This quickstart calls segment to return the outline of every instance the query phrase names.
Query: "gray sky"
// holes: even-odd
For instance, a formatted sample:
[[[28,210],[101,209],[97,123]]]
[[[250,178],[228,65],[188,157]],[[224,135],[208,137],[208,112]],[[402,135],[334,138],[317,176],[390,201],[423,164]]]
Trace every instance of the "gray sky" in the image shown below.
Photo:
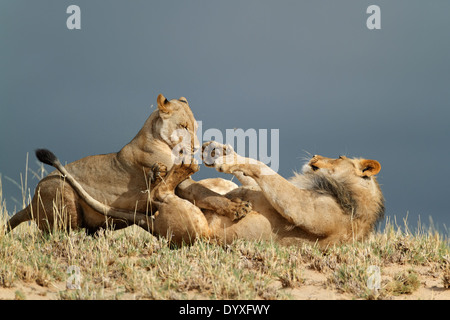
[[[300,169],[308,152],[333,157],[341,154],[376,159],[383,165],[379,177],[386,200],[386,215],[397,218],[399,225],[405,216],[414,229],[419,218],[427,224],[430,215],[442,232],[444,223],[450,228],[450,211],[447,200],[450,194],[450,166],[445,165],[450,156],[450,1],[285,1],[250,0],[214,1],[201,0],[179,1],[35,1],[1,0],[0,5],[0,172],[2,176],[3,195],[11,213],[17,205],[12,198],[21,199],[20,190],[5,177],[20,181],[20,173],[24,173],[26,154],[30,152],[30,167],[35,171],[38,167],[34,155],[35,148],[45,147],[54,151],[63,162],[71,162],[88,155],[115,152],[132,139],[152,111],[159,92],[170,98],[187,97],[196,118],[202,121],[203,129],[216,128],[222,131],[233,128],[279,129],[279,173],[287,178]],[[368,30],[366,8],[373,3],[381,7],[381,30]],[[66,9],[71,3],[81,7],[81,30],[68,30]],[[217,176],[213,169],[203,167],[193,178]],[[33,190],[38,180],[30,178],[29,185]]]

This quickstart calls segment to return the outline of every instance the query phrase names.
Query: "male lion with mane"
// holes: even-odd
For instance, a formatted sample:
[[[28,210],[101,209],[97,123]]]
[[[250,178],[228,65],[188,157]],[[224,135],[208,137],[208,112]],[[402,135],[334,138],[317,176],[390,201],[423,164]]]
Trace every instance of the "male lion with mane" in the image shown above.
[[[237,197],[243,200],[250,201],[254,211],[238,221],[231,221],[210,211],[204,211],[209,227],[217,238],[228,241],[238,238],[253,239],[270,239],[286,245],[296,244],[304,242],[316,243],[321,247],[364,239],[374,228],[376,223],[384,214],[384,199],[375,175],[379,173],[381,166],[377,160],[353,159],[342,156],[336,159],[315,155],[302,167],[302,172],[287,180],[261,162],[237,155],[231,147],[214,142],[208,142],[203,145],[204,164],[215,167],[220,172],[234,174],[244,185],[229,191],[225,196],[231,198]]]

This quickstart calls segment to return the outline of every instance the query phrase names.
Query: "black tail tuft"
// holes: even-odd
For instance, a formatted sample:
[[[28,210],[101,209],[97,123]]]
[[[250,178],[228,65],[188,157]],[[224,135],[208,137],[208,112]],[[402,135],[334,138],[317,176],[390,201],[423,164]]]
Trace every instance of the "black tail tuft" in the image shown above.
[[[36,156],[38,159],[40,161],[48,165],[53,166],[54,166],[58,161],[57,157],[50,151],[46,149],[37,149],[35,152]]]

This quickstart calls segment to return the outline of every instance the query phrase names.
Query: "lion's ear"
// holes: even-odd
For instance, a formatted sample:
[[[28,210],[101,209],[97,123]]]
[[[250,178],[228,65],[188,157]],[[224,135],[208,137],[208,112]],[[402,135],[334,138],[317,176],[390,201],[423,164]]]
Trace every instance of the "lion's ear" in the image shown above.
[[[360,162],[360,167],[362,174],[362,176],[366,176],[367,177],[375,175],[379,173],[381,169],[381,165],[378,161],[374,160],[372,160],[362,159]]]
[[[168,114],[172,113],[172,109],[170,105],[170,102],[161,94],[159,94],[157,98],[157,102],[158,108],[161,112]]]
[[[180,97],[179,100],[180,101],[185,103],[188,104],[188,102],[186,98],[184,97]]]

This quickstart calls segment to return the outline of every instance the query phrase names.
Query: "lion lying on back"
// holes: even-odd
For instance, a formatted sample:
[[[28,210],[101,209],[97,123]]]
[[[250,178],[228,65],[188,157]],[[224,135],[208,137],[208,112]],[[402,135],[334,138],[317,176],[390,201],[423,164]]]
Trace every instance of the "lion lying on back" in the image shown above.
[[[297,174],[288,181],[261,162],[239,156],[230,147],[214,142],[204,143],[204,160],[206,165],[213,166],[221,172],[234,174],[244,186],[229,191],[226,196],[232,198],[236,197],[251,202],[254,211],[238,221],[231,221],[210,211],[205,213],[209,227],[216,238],[228,241],[238,238],[253,239],[270,239],[287,245],[305,242],[317,243],[322,247],[337,243],[343,243],[363,239],[373,230],[376,223],[384,214],[384,199],[375,175],[379,173],[381,166],[376,160],[352,159],[343,156],[333,159],[316,155],[302,168],[302,174]]]

